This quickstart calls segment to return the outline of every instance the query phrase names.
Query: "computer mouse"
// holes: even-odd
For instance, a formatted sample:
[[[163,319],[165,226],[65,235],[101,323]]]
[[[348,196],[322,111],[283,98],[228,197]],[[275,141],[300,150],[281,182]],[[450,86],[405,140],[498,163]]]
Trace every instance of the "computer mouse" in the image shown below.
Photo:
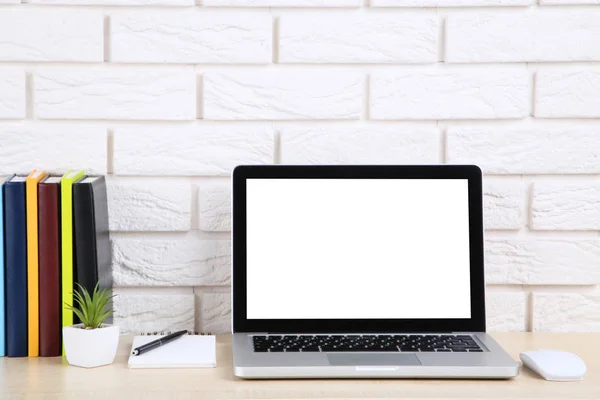
[[[551,381],[576,381],[583,380],[583,377],[587,370],[585,362],[581,358],[574,354],[569,352],[556,350],[539,349],[539,350],[524,352],[520,354],[520,358],[524,365],[541,376],[545,379]]]

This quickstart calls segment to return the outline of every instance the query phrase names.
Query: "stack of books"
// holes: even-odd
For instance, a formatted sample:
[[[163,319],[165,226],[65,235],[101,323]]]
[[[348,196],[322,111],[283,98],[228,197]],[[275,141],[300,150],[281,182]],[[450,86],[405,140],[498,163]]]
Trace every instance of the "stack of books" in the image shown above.
[[[91,293],[97,284],[102,288],[110,289],[112,285],[111,262],[106,186],[105,178],[101,176],[86,176],[83,171],[70,171],[61,177],[48,175],[43,171],[34,171],[27,176],[13,175],[1,183],[0,192],[0,356],[18,357],[59,356],[62,352],[61,327],[77,323],[68,305],[73,305],[73,291],[77,289],[77,282]]]

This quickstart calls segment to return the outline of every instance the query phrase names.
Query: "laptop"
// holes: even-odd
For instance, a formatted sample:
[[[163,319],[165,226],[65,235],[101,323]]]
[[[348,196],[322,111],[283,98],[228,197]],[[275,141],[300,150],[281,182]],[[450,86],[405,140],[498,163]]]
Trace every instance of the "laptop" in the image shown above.
[[[518,375],[519,366],[486,331],[482,206],[482,172],[477,166],[238,166],[233,173],[233,291],[233,362],[235,376],[248,379],[305,378],[510,378]]]

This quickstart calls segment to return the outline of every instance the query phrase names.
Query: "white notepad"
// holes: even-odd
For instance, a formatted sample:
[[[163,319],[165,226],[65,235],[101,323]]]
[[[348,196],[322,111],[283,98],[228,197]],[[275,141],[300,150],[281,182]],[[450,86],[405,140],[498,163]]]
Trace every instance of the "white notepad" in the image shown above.
[[[130,355],[128,363],[129,368],[189,368],[212,367],[216,367],[216,341],[215,336],[211,335],[202,336],[194,335],[185,335],[160,347],[144,353],[138,356]],[[157,339],[161,336],[136,336],[133,341],[132,350],[142,345]]]

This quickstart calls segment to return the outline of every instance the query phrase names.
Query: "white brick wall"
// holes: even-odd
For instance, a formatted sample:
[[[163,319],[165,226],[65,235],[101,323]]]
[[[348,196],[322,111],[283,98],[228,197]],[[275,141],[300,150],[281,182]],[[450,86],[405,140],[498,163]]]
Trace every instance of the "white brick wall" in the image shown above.
[[[338,72],[305,70],[259,70],[253,69],[242,72],[208,72],[204,77],[204,118],[208,120],[260,120],[359,119],[361,111],[363,84],[363,77],[358,73],[339,70]]]
[[[112,5],[123,6],[193,6],[196,2],[193,0],[29,0],[28,2],[36,4],[53,5],[85,6],[91,6],[95,5],[108,6]]]
[[[591,285],[600,284],[600,269],[597,262],[600,258],[600,239],[518,239],[502,240],[496,239],[486,241],[485,259],[486,263],[486,278],[488,283],[495,284],[558,285],[564,284],[583,285]]]
[[[428,119],[491,119],[522,118],[529,114],[529,95],[530,89],[527,73],[524,68],[445,68],[407,69],[403,71],[378,71],[371,74],[370,97],[370,116],[375,120]]]
[[[219,6],[223,7],[227,6],[250,7],[347,7],[356,7],[361,4],[361,0],[203,0],[203,5],[208,6]]]
[[[269,126],[251,125],[224,125],[200,124],[187,126],[178,125],[142,126],[123,127],[115,129],[114,154],[115,173],[119,175],[228,175],[234,166],[239,164],[272,163],[274,148],[274,132]]]
[[[113,270],[115,285],[121,287],[142,286],[214,286],[230,284],[230,242],[226,240],[201,240],[194,237],[166,240],[114,238],[113,243]]]
[[[172,180],[152,180],[110,179],[107,184],[108,203],[110,218],[109,223],[111,231],[162,231],[166,232],[179,231],[189,231],[191,227],[191,189],[188,182]]]
[[[518,182],[510,182],[499,180],[488,179],[485,183],[484,188],[484,225],[485,229],[494,230],[517,230],[521,229],[522,219],[525,212],[525,190],[524,186]]]
[[[570,70],[566,71],[555,70],[538,72],[536,79],[535,108],[535,116],[542,118],[589,118],[600,117],[600,110],[592,104],[600,95],[600,69],[591,69],[574,71]]]
[[[526,294],[522,292],[490,292],[486,293],[486,316],[488,328],[493,331],[525,331],[525,326]]]
[[[195,303],[193,294],[174,294],[162,295],[150,294],[140,295],[125,293],[117,289],[115,293],[114,305],[115,309],[114,323],[119,325],[121,333],[143,333],[160,331],[193,330],[195,317]]]
[[[580,127],[575,124],[561,127],[550,124],[527,123],[508,127],[491,125],[452,127],[447,130],[447,161],[453,164],[474,163],[490,174],[575,174],[600,173],[600,151],[597,138],[600,131],[595,127]]]
[[[202,231],[213,232],[226,232],[231,230],[231,182],[209,182],[201,186],[198,190],[198,226]]]
[[[535,184],[533,188],[532,211],[532,229],[553,231],[562,230],[600,230],[600,182],[596,179],[588,179],[584,181],[575,183],[541,182]]]
[[[156,63],[270,63],[272,55],[272,19],[268,13],[236,13],[228,14],[208,12],[200,12],[195,10],[175,13],[149,12],[139,12],[114,15],[111,19],[110,31],[111,39],[110,61],[136,63],[145,62]]]
[[[583,293],[535,293],[533,299],[534,310],[533,311],[533,330],[560,332],[596,332],[600,331],[600,294],[597,292]]]
[[[451,7],[474,6],[478,7],[487,6],[525,6],[533,4],[535,0],[371,0],[371,5],[375,7]]]
[[[544,5],[595,5],[600,4],[600,0],[539,0],[539,4]]]
[[[57,175],[71,168],[85,168],[91,173],[108,175],[110,225],[113,235],[116,320],[125,331],[156,331],[182,328],[218,332],[231,329],[230,246],[230,171],[237,164],[395,164],[476,163],[485,170],[484,195],[488,327],[492,330],[600,331],[600,3],[595,0],[0,0],[0,176],[42,167]]]
[[[12,119],[25,118],[26,114],[26,77],[24,72],[16,69],[0,68],[0,119]]]
[[[478,13],[450,16],[447,21],[447,42],[446,59],[450,62],[506,62],[561,61],[600,61],[600,11],[567,11],[560,9],[548,9],[532,13]]]
[[[107,174],[107,131],[101,127],[88,126],[80,124],[75,125],[34,123],[22,121],[20,122],[0,123],[0,174],[7,175],[14,173],[20,173],[24,174],[36,168],[46,169],[48,173],[62,174],[79,165],[91,174]]]
[[[99,12],[52,10],[39,11],[35,10],[1,9],[0,14],[0,61],[60,61],[101,62],[103,58],[103,14]]]
[[[41,119],[102,119],[133,120],[196,120],[196,92],[195,75],[193,71],[142,70],[134,68],[116,69],[80,68],[42,69],[34,74],[34,104],[37,117]]]
[[[418,126],[393,126],[372,127],[323,125],[319,127],[281,127],[281,162],[285,164],[433,164],[440,162],[439,150],[440,132],[435,128],[425,128]]]
[[[283,63],[392,63],[396,62],[413,63],[431,63],[437,60],[438,19],[434,12],[428,13],[407,13],[400,15],[378,14],[366,17],[361,15],[342,13],[320,15],[316,13],[299,15],[285,14],[280,20],[279,61]]]
[[[231,293],[202,293],[199,299],[201,306],[201,310],[198,319],[203,330],[207,332],[231,332]]]

